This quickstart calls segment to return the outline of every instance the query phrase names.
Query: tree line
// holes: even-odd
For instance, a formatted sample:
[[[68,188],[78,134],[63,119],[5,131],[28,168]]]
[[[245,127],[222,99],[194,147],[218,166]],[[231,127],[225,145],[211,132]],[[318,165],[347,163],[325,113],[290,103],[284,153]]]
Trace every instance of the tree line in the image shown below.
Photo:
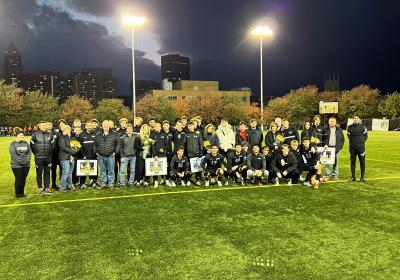
[[[361,85],[348,90],[344,90],[340,92],[320,92],[316,86],[312,85],[293,90],[283,96],[269,100],[264,110],[264,122],[269,123],[277,116],[287,118],[293,123],[299,124],[318,113],[319,101],[331,102],[335,101],[339,102],[339,111],[337,115],[339,122],[345,123],[348,117],[357,112],[363,119],[380,117],[395,118],[400,117],[400,93],[396,92],[388,94],[382,94],[379,90],[366,85]],[[107,119],[117,120],[124,117],[131,120],[133,116],[132,111],[124,105],[122,99],[106,99],[100,100],[95,107],[90,101],[75,95],[68,98],[64,103],[60,104],[58,97],[56,97],[38,92],[25,92],[14,85],[8,85],[0,80],[0,125],[15,126],[24,126],[28,124],[36,124],[42,120],[55,122],[59,119],[64,119],[70,123],[77,118],[85,121],[95,118],[100,120]],[[146,120],[152,117],[161,120],[168,120],[173,122],[182,115],[190,116],[199,115],[203,116],[204,122],[216,122],[223,117],[229,120],[233,124],[237,124],[241,121],[248,121],[253,118],[260,119],[260,109],[258,104],[245,105],[239,99],[231,98],[209,98],[200,100],[196,99],[186,99],[173,101],[148,95],[139,100],[137,104],[137,114]]]

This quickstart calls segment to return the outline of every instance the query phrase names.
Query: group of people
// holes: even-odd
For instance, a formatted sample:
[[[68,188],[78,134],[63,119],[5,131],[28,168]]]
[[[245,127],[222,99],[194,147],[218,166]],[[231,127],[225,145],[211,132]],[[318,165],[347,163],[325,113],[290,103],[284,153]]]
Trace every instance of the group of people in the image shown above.
[[[24,188],[29,170],[32,153],[35,157],[37,194],[51,194],[56,190],[64,192],[89,186],[99,189],[119,187],[146,187],[152,183],[155,188],[161,185],[171,186],[210,185],[228,185],[230,181],[243,185],[254,184],[262,185],[269,183],[277,185],[284,182],[289,185],[301,182],[317,190],[320,183],[329,179],[339,180],[339,155],[345,141],[342,129],[338,125],[335,117],[330,117],[327,126],[323,125],[321,116],[317,115],[312,120],[304,122],[301,133],[291,127],[288,119],[275,118],[266,132],[261,130],[255,118],[248,124],[240,122],[239,127],[235,132],[227,119],[222,119],[218,127],[208,123],[204,128],[200,115],[190,119],[183,115],[173,126],[166,120],[159,122],[153,118],[144,123],[142,118],[137,117],[132,125],[126,118],[120,119],[118,128],[112,120],[105,120],[100,124],[95,118],[83,124],[79,119],[74,120],[70,127],[65,120],[59,120],[57,129],[53,129],[53,123],[43,121],[38,124],[39,131],[33,133],[29,143],[24,140],[24,131],[18,127],[14,131],[16,138],[10,145],[11,167],[15,176],[15,197],[25,197]],[[361,176],[360,181],[365,182],[365,142],[368,136],[367,130],[359,118],[356,114],[353,119],[354,123],[346,128],[350,144],[351,170],[352,176],[349,181],[355,181],[355,164],[357,155],[360,162]],[[145,167],[145,158],[167,158],[168,173],[163,176],[146,176]],[[100,176],[77,176],[76,160],[97,160]],[[321,164],[319,149],[335,148],[335,161],[333,165]],[[191,169],[191,159],[200,159],[201,171]]]

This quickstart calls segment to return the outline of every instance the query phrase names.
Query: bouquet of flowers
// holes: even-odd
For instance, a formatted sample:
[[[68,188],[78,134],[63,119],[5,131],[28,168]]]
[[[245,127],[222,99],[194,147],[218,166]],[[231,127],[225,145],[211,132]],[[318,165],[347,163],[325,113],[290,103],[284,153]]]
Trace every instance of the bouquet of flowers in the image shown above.
[[[276,136],[276,140],[278,144],[278,145],[283,144],[285,139],[283,135],[280,134]]]
[[[81,148],[81,143],[79,141],[75,140],[71,140],[70,143],[71,148],[76,154]]]
[[[310,142],[314,144],[316,144],[320,143],[320,140],[316,137],[312,136],[314,137],[311,137]]]
[[[204,142],[203,140],[203,145],[206,149],[208,153],[209,152],[211,148],[211,144],[210,140],[206,140]]]
[[[143,159],[145,159],[150,152],[151,147],[155,141],[153,139],[149,138],[143,141]]]

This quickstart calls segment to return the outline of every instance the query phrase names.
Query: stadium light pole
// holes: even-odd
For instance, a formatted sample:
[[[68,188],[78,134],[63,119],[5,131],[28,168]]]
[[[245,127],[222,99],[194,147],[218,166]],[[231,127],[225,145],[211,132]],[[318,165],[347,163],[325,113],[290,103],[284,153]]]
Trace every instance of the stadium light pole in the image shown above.
[[[124,16],[122,20],[124,25],[130,27],[131,29],[131,37],[132,59],[132,109],[134,117],[134,122],[136,118],[136,93],[135,84],[136,86],[135,77],[135,53],[134,55],[135,47],[135,28],[143,25],[146,21],[147,20],[143,17],[131,16]]]
[[[255,27],[253,31],[254,34],[259,37],[260,51],[260,91],[261,121],[261,130],[263,130],[264,120],[263,113],[264,115],[264,105],[263,84],[263,37],[270,37],[274,34],[271,28],[267,26],[260,25],[260,26]]]

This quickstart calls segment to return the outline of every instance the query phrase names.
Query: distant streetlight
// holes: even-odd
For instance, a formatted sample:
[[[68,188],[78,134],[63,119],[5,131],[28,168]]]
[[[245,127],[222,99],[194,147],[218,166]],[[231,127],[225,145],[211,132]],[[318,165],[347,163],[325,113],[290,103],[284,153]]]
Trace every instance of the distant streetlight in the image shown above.
[[[257,36],[259,36],[260,48],[260,91],[261,121],[261,128],[263,131],[264,119],[263,115],[264,113],[264,106],[263,85],[263,37],[272,37],[273,33],[272,29],[270,27],[266,26],[258,26],[256,27],[255,27],[252,33]]]
[[[124,16],[122,19],[123,24],[131,27],[131,37],[132,57],[132,109],[134,117],[134,121],[136,118],[136,96],[135,91],[136,93],[135,84],[135,53],[134,55],[135,44],[134,35],[135,27],[139,27],[143,25],[146,21],[146,18],[142,17],[132,16]]]

